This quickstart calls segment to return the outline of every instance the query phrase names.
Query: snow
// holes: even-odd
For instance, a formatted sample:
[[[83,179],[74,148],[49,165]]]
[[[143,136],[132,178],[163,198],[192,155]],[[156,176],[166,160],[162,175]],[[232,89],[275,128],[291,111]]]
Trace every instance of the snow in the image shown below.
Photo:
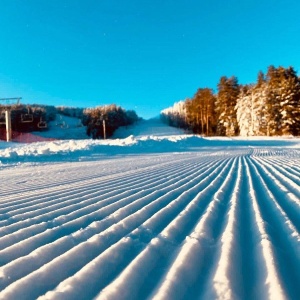
[[[142,121],[137,125],[119,129],[111,140],[91,140],[84,135],[83,127],[77,126],[79,121],[64,117],[64,129],[54,123],[48,132],[38,134],[56,140],[31,143],[12,143],[0,142],[0,299],[254,299],[298,299],[300,294],[300,153],[300,139],[291,137],[209,138],[186,134],[181,130],[164,125],[157,119]]]
[[[59,114],[57,114],[56,120],[49,122],[48,127],[49,125],[50,129],[51,130],[47,131],[40,132],[37,134],[41,135],[46,138],[67,139],[83,139],[87,138],[86,133],[86,128],[83,126],[81,121],[77,118],[75,118]]]

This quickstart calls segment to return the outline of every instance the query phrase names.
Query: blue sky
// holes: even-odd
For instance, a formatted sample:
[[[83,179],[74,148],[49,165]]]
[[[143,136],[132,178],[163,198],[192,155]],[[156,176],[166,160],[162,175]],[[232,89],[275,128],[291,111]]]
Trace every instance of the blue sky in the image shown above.
[[[300,0],[294,0],[149,0],[0,0],[0,98],[19,96],[23,97],[23,103],[36,103],[84,107],[93,107],[99,105],[114,103],[126,109],[135,109],[139,116],[146,118],[158,115],[160,111],[178,101],[193,96],[199,87],[209,87],[215,90],[221,76],[237,76],[240,83],[250,83],[255,81],[259,70],[266,71],[269,65],[293,66],[299,75],[300,63]]]

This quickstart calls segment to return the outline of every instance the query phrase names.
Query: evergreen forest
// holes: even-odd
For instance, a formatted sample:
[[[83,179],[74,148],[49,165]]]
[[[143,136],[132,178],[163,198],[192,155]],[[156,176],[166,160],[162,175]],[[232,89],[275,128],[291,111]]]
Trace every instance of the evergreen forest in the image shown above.
[[[165,122],[172,126],[183,128],[197,134],[209,136],[277,136],[285,135],[300,136],[300,79],[292,66],[287,68],[270,66],[265,74],[261,71],[259,72],[255,83],[243,85],[239,84],[237,77],[221,77],[217,86],[217,94],[210,88],[199,88],[193,97],[176,103],[171,107],[166,109],[161,112],[161,119]]]

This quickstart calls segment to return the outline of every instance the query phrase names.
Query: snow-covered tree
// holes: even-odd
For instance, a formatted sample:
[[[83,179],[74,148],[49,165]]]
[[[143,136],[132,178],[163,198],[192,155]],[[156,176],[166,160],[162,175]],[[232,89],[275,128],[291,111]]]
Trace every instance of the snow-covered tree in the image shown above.
[[[184,101],[178,101],[180,102],[175,102],[173,106],[165,109],[161,111],[160,116],[162,121],[168,124],[168,125],[180,128],[187,128],[187,119],[186,102]]]
[[[252,113],[252,127],[253,135],[259,136],[260,135],[266,135],[267,131],[266,110],[267,96],[267,85],[264,74],[260,71],[258,75],[257,83],[253,86],[251,91]]]
[[[287,68],[270,66],[267,71],[266,76],[261,72],[259,72],[257,82],[243,86],[239,86],[237,78],[233,76],[229,78],[225,77],[221,77],[218,85],[218,94],[215,96],[210,88],[199,88],[194,97],[186,100],[182,105],[185,109],[183,114],[176,103],[172,108],[164,110],[162,116],[173,126],[184,127],[179,124],[187,124],[193,132],[208,135],[215,133],[219,135],[233,136],[239,134],[243,136],[284,135],[300,135],[300,79],[292,67]]]
[[[241,136],[258,136],[267,134],[266,133],[265,106],[266,102],[266,82],[254,84],[242,86],[237,100],[236,110],[237,114],[237,119]]]
[[[296,73],[292,67],[291,67],[283,71],[281,75],[280,98],[280,104],[279,111],[281,115],[281,121],[280,119],[281,127],[281,134],[288,135],[292,134],[297,135],[300,133],[300,82],[296,74]]]
[[[275,68],[274,66],[270,66],[267,75],[267,87],[266,120],[268,124],[267,129],[267,135],[287,135],[291,134],[298,135],[300,131],[299,101],[300,95],[300,83],[295,71],[294,71],[292,67],[286,69],[282,67]]]
[[[83,117],[83,113],[84,109],[83,108],[73,107],[63,106],[59,106],[57,107],[56,108],[58,113],[63,115],[72,117],[76,117],[80,119]]]
[[[242,136],[253,136],[254,134],[254,122],[253,101],[252,93],[253,87],[251,86],[246,85],[241,87],[239,95],[237,99],[237,103],[235,107],[236,111],[237,120],[239,128],[240,134]]]
[[[224,76],[222,76],[218,85],[218,91],[216,105],[216,109],[218,116],[218,134],[221,135],[232,136],[237,135],[238,131],[238,126],[235,107],[237,102],[237,100],[239,93],[239,87],[237,78],[234,76],[228,78]]]

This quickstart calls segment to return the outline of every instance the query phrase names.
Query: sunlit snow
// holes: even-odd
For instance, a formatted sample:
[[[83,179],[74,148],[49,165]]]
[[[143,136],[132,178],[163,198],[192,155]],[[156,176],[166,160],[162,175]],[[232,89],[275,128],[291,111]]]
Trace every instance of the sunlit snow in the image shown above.
[[[85,130],[76,119],[65,118],[53,123],[49,131],[38,134],[55,140],[32,143],[12,143],[0,142],[0,299],[197,299],[300,299],[300,138],[265,137],[239,138],[203,137],[188,134],[181,130],[166,126],[156,119],[141,122],[134,126],[119,129],[111,140],[92,140],[85,136]]]

